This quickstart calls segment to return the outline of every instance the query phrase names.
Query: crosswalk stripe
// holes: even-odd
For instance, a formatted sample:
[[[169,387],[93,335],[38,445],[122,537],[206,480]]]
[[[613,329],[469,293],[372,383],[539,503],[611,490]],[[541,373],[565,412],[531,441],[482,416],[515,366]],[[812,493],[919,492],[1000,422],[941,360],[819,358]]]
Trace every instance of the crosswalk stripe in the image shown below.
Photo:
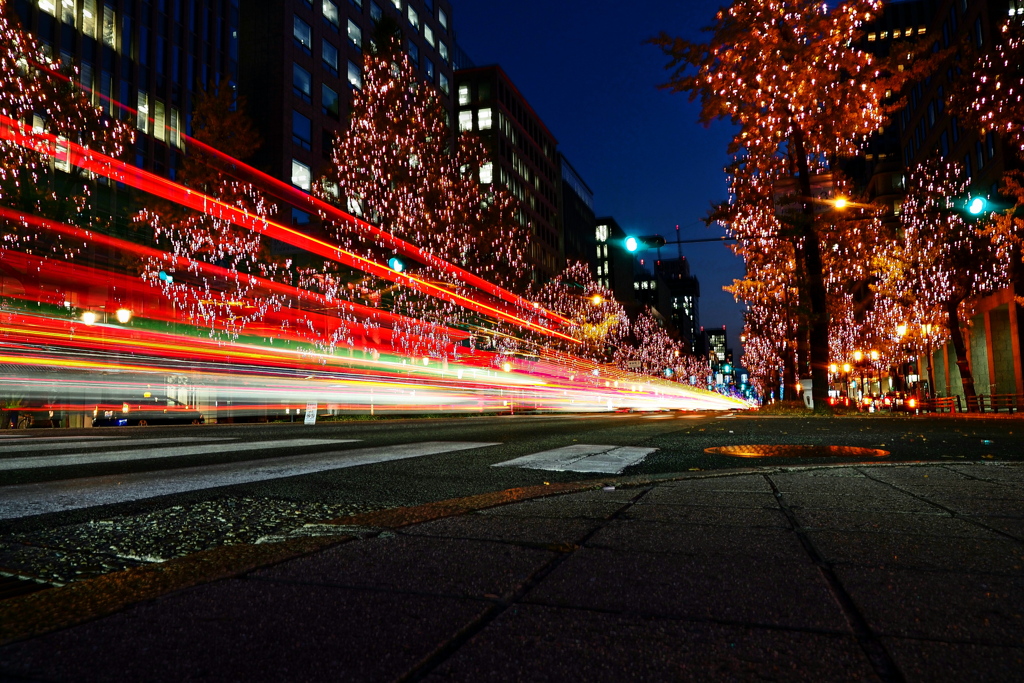
[[[642,461],[658,448],[638,447],[619,447],[612,445],[576,444],[533,454],[494,464],[495,467],[516,467],[552,471],[563,471],[616,474],[620,473],[627,467]]]
[[[289,447],[294,448],[323,445],[332,445],[357,441],[350,439],[287,439],[259,442],[240,442],[168,447],[98,453],[65,454],[14,458],[0,460],[0,471],[29,469],[45,467],[60,467],[77,465],[155,459],[228,452],[240,452],[273,448]],[[127,443],[145,443],[154,441],[166,444],[168,439],[142,440]],[[122,442],[107,442],[99,445],[119,444]]]
[[[21,441],[0,445],[0,454],[11,453],[18,453],[53,450],[60,448],[65,449],[98,449],[112,446],[131,445],[166,444],[170,441],[181,442],[197,442],[226,441],[233,440],[233,437],[176,437],[166,438],[132,439],[121,439],[97,441],[90,440],[85,442],[75,444],[57,443],[33,439],[28,443]]]
[[[375,447],[287,457],[113,476],[97,477],[0,487],[0,519],[8,519],[138,500],[179,493],[292,477],[326,471],[499,445],[491,442],[422,442],[395,446]]]

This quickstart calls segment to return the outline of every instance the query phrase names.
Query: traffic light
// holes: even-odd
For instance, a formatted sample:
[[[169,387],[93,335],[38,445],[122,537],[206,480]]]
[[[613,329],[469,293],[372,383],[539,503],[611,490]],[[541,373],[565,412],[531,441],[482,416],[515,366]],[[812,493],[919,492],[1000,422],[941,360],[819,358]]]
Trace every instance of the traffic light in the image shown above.
[[[403,272],[405,268],[403,261],[397,257],[391,257],[388,261],[388,266],[393,270],[397,272]]]
[[[988,203],[985,198],[978,196],[972,196],[967,199],[966,208],[969,214],[973,216],[978,216],[985,212]]]
[[[625,248],[632,253],[645,249],[649,249],[660,248],[666,244],[665,239],[659,235],[651,235],[653,236],[633,237],[627,237],[624,243]]]

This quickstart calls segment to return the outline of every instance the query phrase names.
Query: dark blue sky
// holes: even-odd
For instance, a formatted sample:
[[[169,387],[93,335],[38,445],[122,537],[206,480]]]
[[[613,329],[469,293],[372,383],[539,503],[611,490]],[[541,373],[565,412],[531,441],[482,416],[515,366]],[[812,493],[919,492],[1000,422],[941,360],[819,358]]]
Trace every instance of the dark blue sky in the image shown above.
[[[731,127],[723,121],[707,129],[696,123],[700,103],[690,103],[686,95],[672,94],[656,88],[668,78],[662,53],[644,40],[662,31],[696,40],[705,39],[699,29],[710,24],[721,2],[696,0],[453,0],[453,23],[459,44],[477,65],[500,64],[558,140],[560,148],[594,192],[597,215],[613,215],[628,234],[661,234],[671,241],[679,224],[683,240],[723,234],[719,228],[707,229],[699,221],[714,203],[726,198],[724,166]],[[742,307],[720,288],[743,275],[742,263],[722,244],[683,244],[684,252],[701,284],[700,323],[707,328],[726,325],[734,349],[739,353],[738,336],[742,326]],[[672,245],[661,252],[667,257],[676,253]]]

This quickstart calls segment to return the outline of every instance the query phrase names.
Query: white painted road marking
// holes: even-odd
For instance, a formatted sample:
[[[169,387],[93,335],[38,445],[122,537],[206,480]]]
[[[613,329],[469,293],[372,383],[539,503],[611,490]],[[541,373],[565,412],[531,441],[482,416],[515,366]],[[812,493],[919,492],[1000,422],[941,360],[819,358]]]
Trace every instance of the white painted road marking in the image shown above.
[[[54,450],[58,448],[73,449],[97,449],[111,446],[132,445],[166,444],[172,441],[177,442],[194,442],[201,441],[205,442],[216,441],[221,442],[231,440],[235,437],[166,437],[164,438],[132,439],[123,439],[99,441],[88,441],[77,444],[57,443],[51,443],[48,438],[46,441],[33,439],[28,443],[22,441],[0,445],[0,454],[11,453],[22,453],[32,451],[39,451]]]
[[[46,467],[60,467],[76,465],[155,459],[229,452],[238,452],[287,447],[296,448],[300,447],[349,443],[358,440],[346,439],[287,439],[258,442],[239,442],[183,446],[107,452],[103,453],[85,453],[39,456],[20,458],[0,459],[0,471],[28,469]],[[141,440],[142,442],[153,441],[167,444],[168,438],[158,440]],[[115,442],[108,442],[100,445],[109,445]]]
[[[619,447],[611,445],[576,444],[529,455],[492,465],[496,467],[516,467],[552,471],[563,471],[619,474],[627,467],[641,462],[651,453],[659,449],[643,447]]]
[[[471,442],[423,442],[395,446],[375,447],[316,454],[121,475],[75,479],[14,486],[0,487],[0,519],[9,519],[151,498],[178,493],[271,480],[333,470],[497,445],[500,443]]]
[[[28,439],[34,442],[39,441],[72,440],[79,440],[83,441],[103,439],[113,439],[118,437],[111,435],[84,436],[80,435],[70,436],[39,436],[30,432],[23,432],[12,434],[0,434],[0,439]]]

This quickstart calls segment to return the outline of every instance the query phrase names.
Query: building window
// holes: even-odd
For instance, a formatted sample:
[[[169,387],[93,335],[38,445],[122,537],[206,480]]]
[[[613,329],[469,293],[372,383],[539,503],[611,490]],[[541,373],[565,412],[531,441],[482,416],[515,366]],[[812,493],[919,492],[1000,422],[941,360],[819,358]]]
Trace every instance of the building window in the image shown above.
[[[57,9],[56,4],[54,0],[39,0],[38,5],[40,9],[44,12],[53,16],[57,16]]]
[[[448,17],[444,10],[438,7],[438,19],[439,23],[443,29],[447,32],[449,29],[449,22]]]
[[[363,85],[362,76],[362,71],[360,66],[349,60],[348,65],[348,81],[351,86],[357,89],[362,89]]]
[[[293,110],[292,125],[292,142],[304,149],[311,150],[311,120],[302,114]]]
[[[75,0],[61,0],[61,21],[69,26],[74,26],[76,14],[75,11]]]
[[[96,13],[97,13],[95,0],[83,0],[81,31],[86,35],[92,38],[96,38]]]
[[[326,129],[322,130],[321,145],[322,156],[327,159],[331,159],[334,148],[335,136],[332,131]],[[335,194],[337,191],[336,186],[334,186]]]
[[[324,84],[322,86],[322,112],[326,115],[336,120],[340,119],[340,102],[338,93],[328,86]]]
[[[396,10],[402,11],[401,10],[401,0],[392,0],[392,3]]]
[[[491,109],[480,109],[477,113],[478,130],[489,130],[492,126],[492,113]]]
[[[436,47],[436,42],[433,30],[428,24],[424,24],[423,29],[423,33],[426,40],[428,44],[432,47]]]
[[[311,32],[311,27],[307,23],[295,15],[293,25],[293,36],[295,41],[307,54],[311,54],[312,43]]]
[[[350,0],[353,6],[360,10],[362,10],[363,6],[363,0]]]
[[[338,74],[338,49],[326,40],[322,40],[322,59],[329,72],[336,77]]]
[[[311,82],[312,84],[311,74],[297,63],[293,63],[293,93],[306,102],[311,102]]]
[[[449,63],[449,58],[448,47],[444,42],[438,41],[438,50],[441,57],[445,63]]]
[[[493,181],[493,163],[488,162],[482,165],[481,164],[479,175],[481,184],[491,184]]]
[[[139,90],[137,98],[137,127],[142,133],[150,133],[150,118],[148,93]]]
[[[293,158],[292,162],[291,179],[291,183],[295,186],[307,192],[311,190],[311,172],[310,167]]]
[[[338,31],[340,24],[339,10],[336,4],[330,0],[323,0],[322,5],[322,9],[323,17],[334,31]]]
[[[473,111],[459,111],[459,130],[461,131],[472,130],[473,126]]]
[[[458,91],[458,103],[461,107],[461,105],[467,105],[471,102],[470,88],[468,84],[464,84],[459,86]]]
[[[375,22],[379,22],[382,17],[382,10],[380,6],[375,2],[371,1],[370,6],[370,12],[371,20]]]
[[[115,28],[116,24],[114,8],[108,5],[104,5],[103,12],[103,19],[102,34],[103,42],[108,46],[115,49],[117,45],[116,41]]]
[[[350,19],[347,21],[347,33],[349,41],[357,48],[361,50],[362,44],[362,33],[361,28]]]
[[[298,227],[308,226],[310,224],[311,218],[310,214],[293,207],[291,212],[292,218],[292,225]]]
[[[429,82],[433,83],[435,79],[435,66],[432,60],[424,57],[424,71],[426,75]]]
[[[407,17],[410,24],[416,31],[420,31],[420,22],[418,14],[414,8],[410,4],[407,8]]]
[[[449,79],[444,73],[440,73],[439,78],[439,84],[440,88],[445,95],[449,94],[450,88]]]
[[[419,63],[419,50],[417,45],[410,40],[408,42],[408,52],[410,60],[414,66],[418,67]]]

